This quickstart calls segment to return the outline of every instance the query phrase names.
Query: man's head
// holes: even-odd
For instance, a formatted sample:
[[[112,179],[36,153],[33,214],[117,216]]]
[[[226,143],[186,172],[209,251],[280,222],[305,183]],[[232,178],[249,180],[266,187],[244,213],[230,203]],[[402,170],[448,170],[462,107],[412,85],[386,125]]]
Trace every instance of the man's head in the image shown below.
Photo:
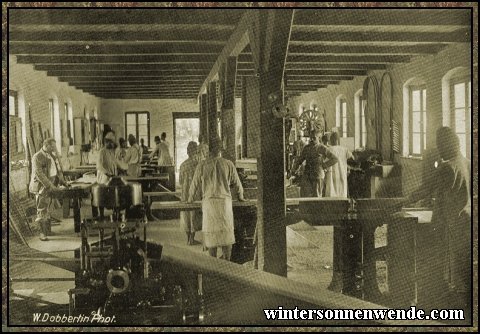
[[[155,136],[154,139],[155,143],[158,143],[156,144],[160,143],[160,137],[159,136]]]
[[[222,142],[220,138],[216,137],[218,138],[211,139],[209,145],[209,151],[212,156],[218,156],[221,152],[223,148]]]
[[[311,130],[309,133],[309,137],[312,143],[313,142],[318,142],[319,136],[320,134],[318,130]]]
[[[119,137],[119,144],[121,148],[125,148],[126,147],[126,143],[125,139],[121,137],[120,139]]]
[[[108,149],[114,149],[116,146],[115,142],[116,138],[114,132],[111,131],[107,133],[104,138],[105,146]]]
[[[198,137],[199,144],[200,143],[204,143],[205,140],[203,135],[200,134]]]
[[[136,144],[136,139],[134,135],[132,134],[131,133],[128,137],[128,141],[130,146],[134,146],[132,145]]]
[[[165,132],[162,132],[161,136],[161,140],[164,141],[166,140],[166,136],[167,136]]]
[[[321,140],[324,145],[328,145],[329,140],[329,136],[326,134],[324,134],[321,139]]]
[[[460,154],[460,148],[459,139],[456,133],[451,128],[447,127],[442,127],[437,130],[436,135],[436,143],[437,149],[440,155],[443,160],[449,160],[455,157]]]
[[[43,141],[43,148],[46,152],[51,153],[56,152],[56,143],[55,139],[51,138],[48,138]]]
[[[339,145],[339,136],[337,132],[333,132],[330,136],[330,144],[333,146]]]
[[[197,151],[197,143],[193,141],[190,141],[188,144],[187,149],[187,153],[189,157],[191,157],[195,155]]]
[[[144,140],[142,137],[140,140],[141,145],[144,146]]]

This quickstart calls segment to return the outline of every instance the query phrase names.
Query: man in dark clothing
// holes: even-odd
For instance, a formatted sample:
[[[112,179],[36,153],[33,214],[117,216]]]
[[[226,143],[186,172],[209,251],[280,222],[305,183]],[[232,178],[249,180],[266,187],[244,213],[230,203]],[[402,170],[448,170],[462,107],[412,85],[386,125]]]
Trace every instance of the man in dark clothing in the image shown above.
[[[324,175],[324,170],[336,164],[338,160],[336,156],[331,152],[329,148],[319,142],[319,133],[315,130],[310,132],[310,142],[303,149],[299,158],[295,163],[293,171],[296,171],[305,160],[305,168],[301,183],[301,197],[322,197],[322,179]]]

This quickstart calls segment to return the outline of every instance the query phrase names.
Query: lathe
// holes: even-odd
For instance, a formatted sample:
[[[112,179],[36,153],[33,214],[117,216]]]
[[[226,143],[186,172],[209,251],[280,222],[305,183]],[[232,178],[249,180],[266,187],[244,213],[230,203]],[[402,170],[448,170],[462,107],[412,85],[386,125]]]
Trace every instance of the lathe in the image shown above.
[[[90,314],[93,310],[105,317],[115,316],[118,324],[142,323],[147,324],[182,323],[197,323],[203,319],[203,302],[202,275],[185,271],[181,272],[173,266],[161,261],[162,246],[147,241],[147,222],[143,205],[141,186],[137,183],[129,183],[119,177],[115,177],[106,185],[95,184],[92,188],[92,203],[97,206],[111,209],[113,213],[110,217],[101,217],[91,220],[83,220],[81,226],[81,246],[75,253],[75,258],[79,259],[80,267],[75,274],[75,288],[69,291],[70,303],[70,314]],[[93,242],[90,237],[92,232],[99,234]]]

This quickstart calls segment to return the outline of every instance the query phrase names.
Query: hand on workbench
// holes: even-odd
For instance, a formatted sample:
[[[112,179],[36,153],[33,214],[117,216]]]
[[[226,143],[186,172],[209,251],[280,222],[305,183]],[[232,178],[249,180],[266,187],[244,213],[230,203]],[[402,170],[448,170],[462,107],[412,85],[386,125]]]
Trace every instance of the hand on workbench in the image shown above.
[[[246,202],[247,200],[243,197],[239,197],[238,201],[239,200],[241,202]]]

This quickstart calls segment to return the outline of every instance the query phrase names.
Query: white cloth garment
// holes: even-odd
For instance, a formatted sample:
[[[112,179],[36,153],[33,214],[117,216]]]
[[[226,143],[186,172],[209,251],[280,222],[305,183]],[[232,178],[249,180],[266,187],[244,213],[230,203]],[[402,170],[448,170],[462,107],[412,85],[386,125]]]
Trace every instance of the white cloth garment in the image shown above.
[[[329,146],[330,151],[338,158],[338,162],[334,165],[328,168],[325,178],[326,186],[325,197],[340,197],[347,198],[348,194],[347,171],[348,173],[347,160],[350,158],[354,158],[352,154],[347,148],[337,145],[333,146]]]
[[[231,161],[220,157],[210,157],[203,161],[200,161],[196,169],[189,192],[189,201],[193,201],[198,187],[202,188],[202,210],[203,214],[202,223],[202,229],[204,237],[204,245],[207,247],[215,247],[228,246],[235,243],[232,198],[230,190],[230,184],[235,188],[240,198],[243,198],[243,188],[234,165]]]

